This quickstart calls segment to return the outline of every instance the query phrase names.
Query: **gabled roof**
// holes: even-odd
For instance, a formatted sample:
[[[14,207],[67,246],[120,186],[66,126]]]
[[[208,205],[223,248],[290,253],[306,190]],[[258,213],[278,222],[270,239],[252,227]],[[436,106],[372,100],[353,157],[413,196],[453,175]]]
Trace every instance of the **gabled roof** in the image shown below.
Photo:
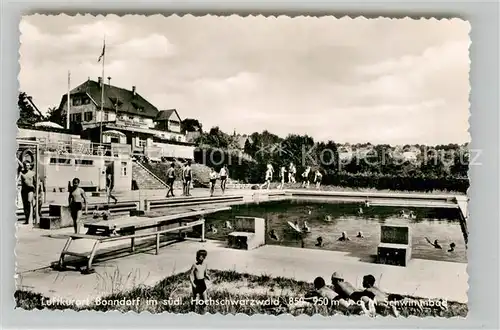
[[[104,102],[103,107],[106,109],[115,111],[116,110],[120,113],[125,113],[138,115],[146,117],[155,118],[158,113],[158,109],[146,100],[139,94],[129,90],[128,90],[104,83]],[[71,90],[70,94],[87,93],[99,108],[101,105],[101,88],[98,82],[92,80],[88,80],[72,90]],[[66,95],[64,95],[62,100],[61,105],[66,101]]]
[[[163,110],[159,111],[155,119],[155,121],[162,121],[171,119],[172,114],[174,114],[175,113],[177,117],[180,121],[180,117],[177,112],[176,109],[170,109],[168,110]],[[172,119],[174,119],[173,117]]]

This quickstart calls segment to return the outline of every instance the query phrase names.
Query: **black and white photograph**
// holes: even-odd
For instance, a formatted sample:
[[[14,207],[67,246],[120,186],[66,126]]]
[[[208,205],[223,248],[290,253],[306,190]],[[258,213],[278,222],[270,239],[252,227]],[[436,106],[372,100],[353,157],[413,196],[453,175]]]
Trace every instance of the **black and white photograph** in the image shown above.
[[[20,30],[16,176],[16,257],[15,307],[28,310],[122,311],[181,314],[313,315],[382,318],[432,317],[463,318],[468,314],[468,276],[467,269],[469,169],[481,154],[470,148],[469,119],[470,23],[461,19],[436,19],[340,17],[237,16],[45,15],[22,16]]]

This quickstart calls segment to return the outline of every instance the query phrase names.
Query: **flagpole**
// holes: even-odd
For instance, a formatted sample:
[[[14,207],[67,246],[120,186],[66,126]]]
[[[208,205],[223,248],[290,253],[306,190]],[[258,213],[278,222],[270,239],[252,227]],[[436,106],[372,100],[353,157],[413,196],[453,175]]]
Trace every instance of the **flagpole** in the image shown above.
[[[67,112],[66,125],[66,129],[69,130],[70,126],[70,102],[71,104],[70,95],[70,72],[68,69],[68,84],[67,101]]]
[[[100,143],[102,146],[103,141],[102,140],[102,124],[104,113],[104,76],[105,56],[105,36],[104,38],[103,46],[102,61],[102,72],[101,85],[102,83],[101,90],[101,106],[100,125]]]

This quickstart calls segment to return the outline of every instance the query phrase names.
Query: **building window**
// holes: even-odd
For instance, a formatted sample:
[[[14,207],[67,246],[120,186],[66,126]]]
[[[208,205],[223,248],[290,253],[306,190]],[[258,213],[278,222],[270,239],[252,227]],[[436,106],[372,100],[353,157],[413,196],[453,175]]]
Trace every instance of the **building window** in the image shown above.
[[[127,162],[121,162],[121,176],[127,176]]]
[[[75,159],[75,165],[77,165],[92,166],[94,163],[94,161],[92,160],[79,159]]]
[[[90,104],[90,98],[87,97],[83,99],[83,103],[87,105],[88,104]]]
[[[81,113],[77,113],[76,115],[75,113],[74,121],[77,122],[81,122],[82,120],[82,115]]]
[[[142,147],[146,147],[147,143],[147,141],[145,140],[139,139],[139,146]]]
[[[109,115],[106,111],[104,114],[104,118],[103,121],[105,121],[105,122],[109,120]]]
[[[144,123],[144,118],[140,117],[139,116],[139,121],[140,123]]]
[[[93,113],[91,112],[85,112],[84,115],[85,121],[92,121],[93,117]]]
[[[73,106],[77,106],[81,105],[81,99],[77,97],[74,97],[72,100],[72,102]]]
[[[71,163],[71,159],[67,158],[50,158],[50,164],[68,165],[72,164]]]

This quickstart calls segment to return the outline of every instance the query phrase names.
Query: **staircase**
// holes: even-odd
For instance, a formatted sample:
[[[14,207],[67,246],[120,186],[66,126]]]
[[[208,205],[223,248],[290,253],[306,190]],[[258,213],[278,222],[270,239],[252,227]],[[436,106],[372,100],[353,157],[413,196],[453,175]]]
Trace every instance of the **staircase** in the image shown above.
[[[160,189],[166,189],[167,185],[156,176],[148,170],[142,165],[138,162],[134,161],[132,163],[132,180],[136,182],[139,189],[145,189],[149,190]]]

